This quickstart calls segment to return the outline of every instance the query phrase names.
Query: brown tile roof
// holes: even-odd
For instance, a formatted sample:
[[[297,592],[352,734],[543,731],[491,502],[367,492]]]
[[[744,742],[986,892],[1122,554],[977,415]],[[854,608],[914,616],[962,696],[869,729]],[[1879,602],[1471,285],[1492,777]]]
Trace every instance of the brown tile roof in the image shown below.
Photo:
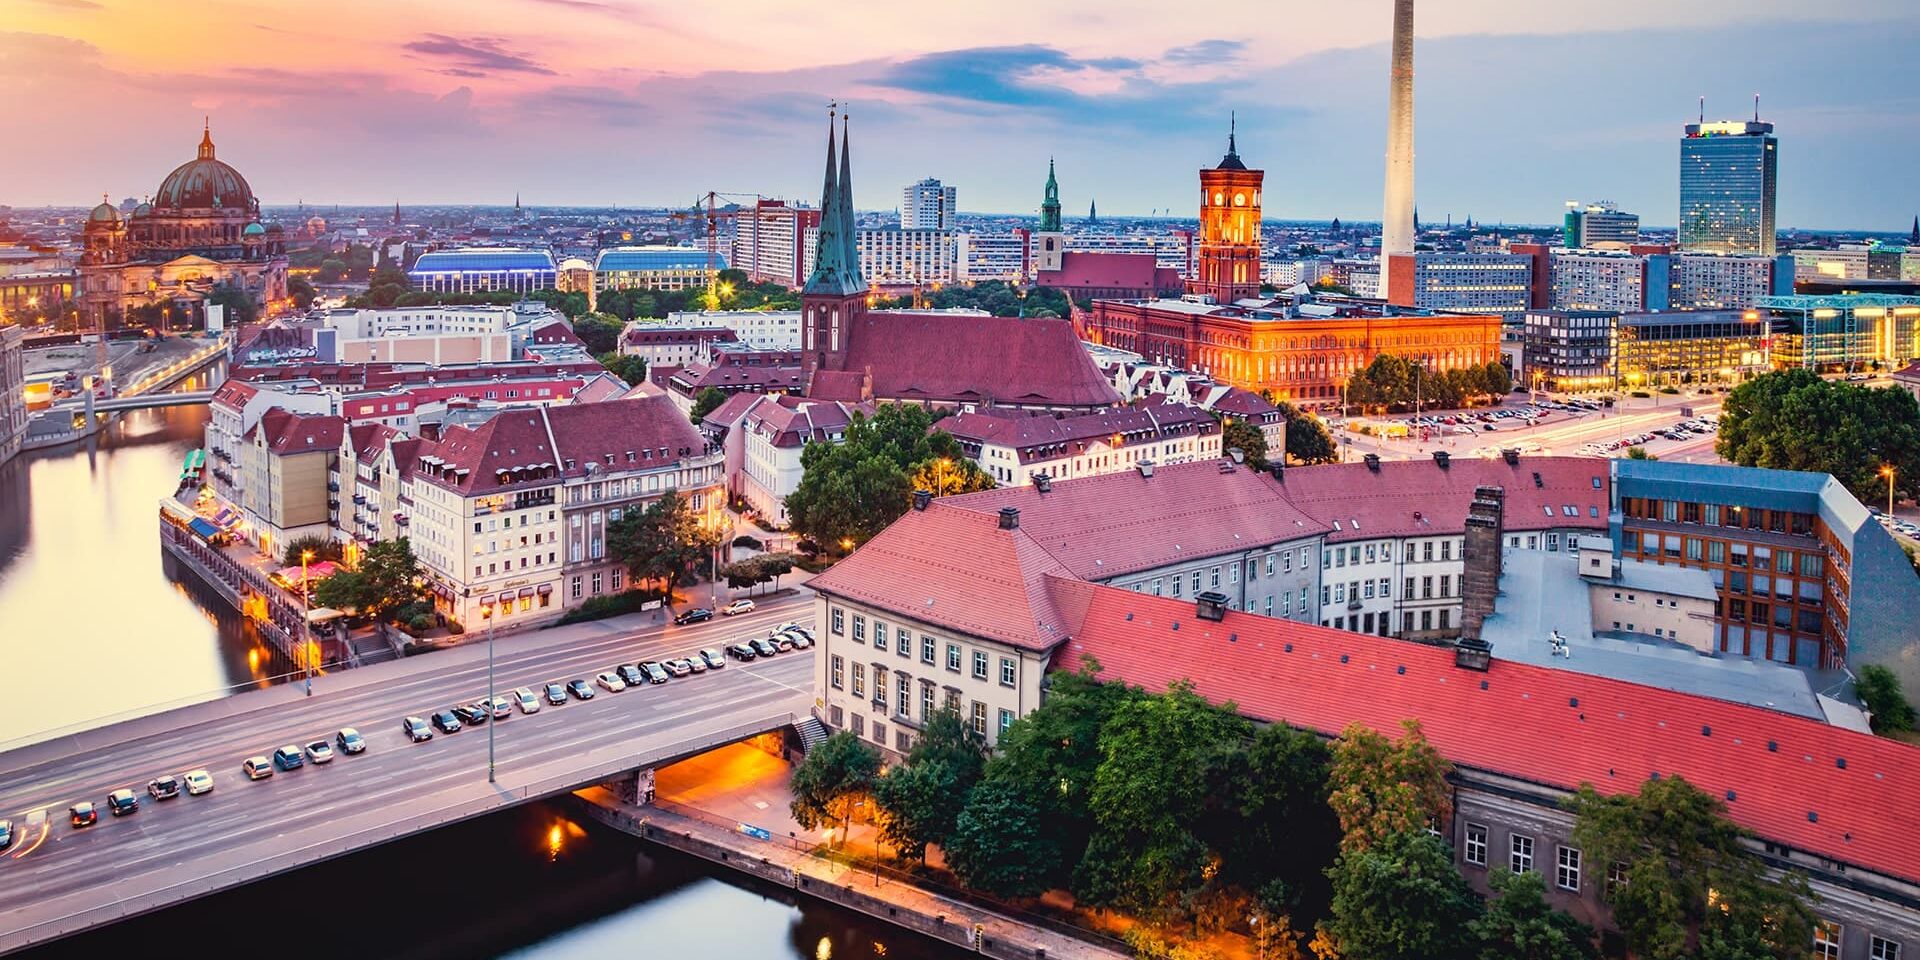
[[[706,440],[665,396],[505,410],[479,426],[450,426],[439,441],[422,447],[414,459],[437,456],[441,469],[420,473],[425,480],[470,496],[505,488],[553,485],[568,477],[583,477],[595,473],[658,467],[706,452]]]
[[[1202,410],[1177,404],[1159,404],[1150,406],[1122,408],[1079,416],[1066,417],[1005,415],[990,411],[959,414],[942,420],[938,426],[965,444],[992,444],[1014,448],[1022,463],[1047,460],[1082,452],[1094,441],[1110,442],[1118,435],[1123,448],[1152,443],[1165,439],[1217,431],[1217,422]]]
[[[1501,459],[1453,458],[1444,470],[1434,460],[1382,461],[1378,473],[1359,462],[1287,469],[1282,486],[1287,501],[1331,527],[1338,520],[1339,528],[1329,532],[1330,542],[1462,532],[1476,485],[1496,485],[1504,489],[1503,527],[1508,530],[1562,529],[1571,527],[1606,530],[1610,504],[1607,460],[1569,457],[1523,457],[1513,466]]]
[[[809,441],[830,440],[843,435],[855,411],[861,411],[870,416],[873,412],[873,406],[861,407],[835,401],[825,401],[793,396],[761,397],[764,402],[752,406],[745,414],[744,426],[769,439],[774,446],[787,448],[800,447]]]
[[[266,446],[274,454],[287,455],[319,451],[337,452],[343,440],[346,421],[341,417],[324,414],[301,414],[274,407],[264,413],[257,428],[264,432]]]
[[[1094,364],[1067,320],[971,316],[880,311],[863,313],[851,325],[845,370],[867,372],[872,378],[872,397],[968,403],[998,402],[1011,405],[1100,407],[1119,403],[1119,397]]]

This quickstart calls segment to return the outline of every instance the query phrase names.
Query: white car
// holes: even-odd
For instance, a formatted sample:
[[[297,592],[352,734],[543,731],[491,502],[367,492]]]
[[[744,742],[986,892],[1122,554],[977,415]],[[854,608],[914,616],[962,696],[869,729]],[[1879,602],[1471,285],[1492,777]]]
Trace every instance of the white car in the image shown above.
[[[596,678],[598,685],[610,692],[619,692],[627,688],[624,680],[615,673],[609,671],[598,674]]]
[[[539,700],[531,689],[523,687],[513,691],[513,697],[517,704],[520,711],[524,714],[531,714],[539,711],[541,705]]]
[[[214,784],[209,772],[203,768],[187,772],[184,776],[185,787],[188,794],[195,796],[203,795],[213,790]]]
[[[755,604],[753,600],[744,598],[734,600],[721,610],[722,615],[733,616],[747,613],[755,610]]]

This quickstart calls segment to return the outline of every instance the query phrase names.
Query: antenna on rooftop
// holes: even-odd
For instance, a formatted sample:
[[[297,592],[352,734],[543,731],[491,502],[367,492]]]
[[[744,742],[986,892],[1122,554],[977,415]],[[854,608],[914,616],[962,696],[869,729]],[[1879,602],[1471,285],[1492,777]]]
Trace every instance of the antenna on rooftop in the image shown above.
[[[1754,123],[1760,123],[1760,95],[1756,92],[1754,95]]]
[[[1699,123],[1704,124],[1704,95],[1699,97]]]

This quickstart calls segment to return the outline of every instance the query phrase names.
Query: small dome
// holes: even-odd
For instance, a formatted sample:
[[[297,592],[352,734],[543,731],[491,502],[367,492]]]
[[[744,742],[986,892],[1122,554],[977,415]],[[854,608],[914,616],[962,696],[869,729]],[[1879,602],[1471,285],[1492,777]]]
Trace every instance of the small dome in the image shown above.
[[[284,232],[281,224],[277,223],[266,225],[266,232],[270,235],[276,235]]]
[[[258,222],[253,222],[246,225],[243,231],[243,235],[250,236],[263,236],[266,232],[265,228]]]
[[[152,210],[151,203],[143,202],[136,207],[131,215],[136,218],[142,218],[150,216]]]
[[[102,202],[90,211],[88,223],[97,223],[110,224],[120,222],[121,218],[116,208],[108,202]]]

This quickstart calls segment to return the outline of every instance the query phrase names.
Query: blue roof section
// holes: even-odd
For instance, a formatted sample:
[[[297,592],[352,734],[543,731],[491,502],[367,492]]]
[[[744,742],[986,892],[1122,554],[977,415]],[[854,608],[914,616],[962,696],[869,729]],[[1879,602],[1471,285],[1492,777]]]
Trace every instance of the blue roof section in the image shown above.
[[[436,251],[423,254],[409,271],[409,275],[435,273],[480,272],[516,270],[557,272],[557,266],[550,252],[538,250],[491,248],[468,248]]]
[[[1620,458],[1611,461],[1615,483],[1621,495],[1748,506],[1819,514],[1821,497],[1829,484],[1834,482],[1828,474],[1715,464],[1633,460]]]
[[[673,270],[704,270],[707,262],[706,251],[696,248],[668,247],[636,247],[632,248],[612,248],[600,251],[595,259],[595,271],[650,271]],[[716,252],[714,262],[716,270],[727,269],[728,265],[725,255]]]

